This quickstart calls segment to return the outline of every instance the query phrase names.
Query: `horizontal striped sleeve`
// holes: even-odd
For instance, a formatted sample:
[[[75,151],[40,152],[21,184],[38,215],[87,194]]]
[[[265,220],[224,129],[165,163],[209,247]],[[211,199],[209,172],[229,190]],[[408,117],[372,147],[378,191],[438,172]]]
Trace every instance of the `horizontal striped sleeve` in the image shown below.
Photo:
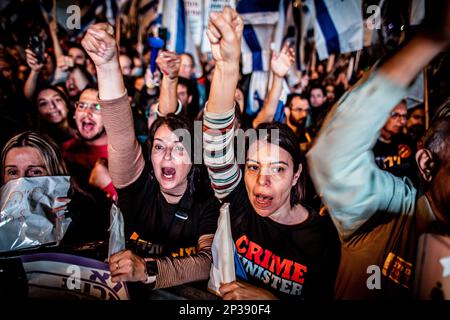
[[[203,153],[205,165],[207,166],[209,175],[216,197],[221,200],[231,193],[241,180],[241,172],[236,161],[234,150],[234,135],[235,109],[220,114],[208,112],[205,107],[203,119],[203,143],[204,151]]]
[[[190,256],[172,258],[174,257],[164,257],[155,259],[158,267],[158,274],[156,278],[155,289],[171,287],[191,282],[206,280],[208,279],[212,262],[212,257],[211,248],[214,235],[212,234],[201,235],[198,241],[197,250],[197,254]]]

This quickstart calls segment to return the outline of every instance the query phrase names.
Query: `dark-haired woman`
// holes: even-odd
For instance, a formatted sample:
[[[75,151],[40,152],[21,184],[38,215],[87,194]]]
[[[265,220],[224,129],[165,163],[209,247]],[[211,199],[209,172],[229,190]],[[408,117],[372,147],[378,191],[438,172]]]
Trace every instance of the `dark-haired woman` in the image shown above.
[[[36,99],[37,110],[39,115],[40,125],[40,130],[47,134],[56,142],[60,145],[65,142],[75,137],[76,137],[76,131],[69,124],[69,102],[65,94],[56,87],[44,87],[38,93]]]
[[[89,28],[82,42],[84,47],[96,65],[99,87],[99,95],[104,124],[108,135],[109,151],[109,167],[111,176],[119,197],[119,205],[124,214],[127,237],[134,240],[134,250],[126,250],[118,253],[111,257],[109,262],[113,281],[123,281],[144,282],[156,288],[163,288],[208,278],[211,264],[211,244],[217,225],[218,211],[218,202],[213,196],[209,197],[196,188],[196,167],[192,164],[191,141],[183,134],[192,133],[190,122],[174,116],[170,116],[156,120],[151,127],[150,140],[150,161],[145,161],[141,147],[134,136],[132,112],[128,100],[118,60],[117,47],[110,25],[97,23]]]
[[[219,290],[224,299],[263,299],[288,298],[325,300],[333,298],[333,289],[339,257],[340,247],[338,237],[329,217],[323,217],[302,203],[302,181],[303,159],[296,137],[288,127],[278,124],[263,124],[258,127],[256,138],[249,142],[245,163],[245,168],[242,173],[233,155],[234,94],[238,78],[242,21],[235,11],[226,7],[222,14],[214,14],[210,20],[208,34],[216,67],[214,74],[208,103],[204,113],[204,136],[205,160],[216,196],[224,202],[230,203],[230,213],[233,237],[238,255],[245,271],[246,281],[237,281],[222,285]]]

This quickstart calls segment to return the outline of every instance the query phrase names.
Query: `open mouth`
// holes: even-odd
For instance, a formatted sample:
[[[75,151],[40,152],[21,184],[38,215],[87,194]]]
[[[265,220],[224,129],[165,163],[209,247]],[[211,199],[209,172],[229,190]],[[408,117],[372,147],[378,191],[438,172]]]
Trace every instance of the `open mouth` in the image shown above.
[[[257,206],[262,208],[269,207],[272,203],[273,199],[274,198],[269,195],[260,193],[256,193],[255,196],[256,201],[255,201]]]
[[[83,120],[81,124],[82,124],[82,130],[85,131],[93,131],[93,130],[95,127],[95,122],[86,120]]]
[[[176,172],[175,168],[169,167],[164,167],[160,170],[162,170],[162,175],[166,180],[170,180],[174,179]]]
[[[58,119],[62,116],[61,115],[60,111],[55,111],[48,113],[49,118],[54,119]]]

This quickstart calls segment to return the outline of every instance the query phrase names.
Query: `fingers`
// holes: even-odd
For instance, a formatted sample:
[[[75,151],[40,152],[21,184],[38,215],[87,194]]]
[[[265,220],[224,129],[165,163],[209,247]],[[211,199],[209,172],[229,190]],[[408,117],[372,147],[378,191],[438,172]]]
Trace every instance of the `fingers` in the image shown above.
[[[288,54],[289,50],[289,43],[287,42],[285,42],[281,50],[280,49],[280,53],[287,54]]]
[[[166,75],[170,75],[177,76],[178,71],[180,66],[181,61],[180,57],[174,52],[164,51],[159,54],[157,59],[156,61],[158,65],[162,72]]]
[[[220,37],[216,37],[210,30],[209,27],[206,32],[206,34],[211,44],[215,44],[219,43],[220,39]]]
[[[109,262],[109,268],[111,273],[111,277],[113,282],[124,281],[140,281],[144,280],[145,276],[145,260],[135,254],[129,250],[124,250],[110,257]]]
[[[218,30],[210,20],[208,23],[208,27],[207,31],[208,33],[208,30],[212,37],[212,41],[213,39],[216,44],[219,40],[220,40],[221,36],[219,29]]]
[[[213,27],[214,26],[220,34],[220,37],[224,39],[228,42],[233,41],[235,37],[233,29],[230,23],[232,21],[227,21],[228,18],[226,14],[227,11],[223,10],[225,11],[221,14],[214,12],[211,13],[209,22],[210,21]],[[215,36],[211,30],[214,28],[210,28],[207,30],[211,31],[212,35]]]
[[[237,281],[234,281],[229,283],[223,284],[222,283],[219,289],[220,294],[224,296],[224,295],[228,294],[233,291],[239,288],[239,285]]]

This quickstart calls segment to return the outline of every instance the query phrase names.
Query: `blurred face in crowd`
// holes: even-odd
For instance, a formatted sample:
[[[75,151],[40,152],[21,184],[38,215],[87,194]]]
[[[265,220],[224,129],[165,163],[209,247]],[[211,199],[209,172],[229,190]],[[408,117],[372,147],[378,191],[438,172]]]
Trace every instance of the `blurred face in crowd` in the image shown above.
[[[4,59],[0,58],[0,71],[3,76],[4,77],[9,80],[12,80],[13,76],[13,73],[10,64]]]
[[[79,48],[75,47],[73,47],[69,49],[68,54],[73,60],[75,64],[81,65],[85,65],[86,63],[86,55],[84,51]]]
[[[178,84],[177,87],[177,96],[181,103],[183,107],[183,108],[187,108],[188,104],[190,104],[192,100],[192,96],[190,95],[188,95],[188,88],[185,86],[181,84]]]
[[[424,109],[417,109],[413,111],[407,121],[406,126],[408,128],[415,126],[419,126],[424,127],[425,125],[425,113]]]
[[[132,67],[132,62],[130,58],[126,55],[120,55],[119,57],[119,61],[122,73],[125,76],[129,76],[131,75]]]
[[[3,168],[3,180],[6,184],[9,181],[23,177],[31,177],[44,176],[48,175],[44,159],[41,153],[38,149],[27,146],[19,147],[13,148],[6,154],[5,161]]]
[[[326,95],[325,97],[322,90],[318,88],[315,88],[311,90],[310,95],[310,102],[312,107],[319,107],[321,106],[325,103],[326,99]]]
[[[396,135],[400,133],[405,125],[406,124],[407,114],[407,109],[406,105],[402,102],[401,102],[396,106],[395,106],[391,113],[390,117],[386,123],[383,129],[384,130],[388,133],[392,135]]]
[[[99,104],[97,99],[98,91],[89,89],[84,91],[83,91],[78,102],[76,104],[75,116],[74,116],[77,128],[80,136],[83,140],[88,141],[94,141],[98,139],[106,136],[106,132],[103,123]]]
[[[336,97],[335,96],[335,89],[333,85],[327,85],[326,87],[326,91],[327,95],[326,98],[328,102],[334,102]]]
[[[189,79],[191,79],[194,73],[193,62],[190,56],[185,54],[181,54],[180,57],[181,59],[179,72],[179,76],[182,77]]]
[[[290,209],[290,192],[292,188],[297,182],[301,169],[294,175],[294,166],[292,156],[285,150],[276,145],[263,140],[258,140],[250,145],[247,155],[244,178],[248,196],[253,207],[258,214],[263,217],[267,217],[272,216],[273,219],[278,213],[285,212]]]
[[[181,143],[179,138],[166,124],[162,125],[156,130],[153,142],[153,146],[151,152],[151,159],[156,179],[159,183],[161,188],[164,192],[170,193],[174,195],[179,195],[177,190],[184,190],[184,188],[187,184],[187,176],[192,166],[189,154],[182,143]]]
[[[235,100],[238,104],[241,112],[242,114],[244,110],[244,93],[240,90],[242,89],[236,88],[235,95]]]
[[[303,127],[307,119],[309,109],[310,109],[308,101],[309,100],[303,99],[300,97],[294,97],[289,105],[285,110],[289,125],[296,127]]]
[[[76,78],[72,72],[70,72],[66,80],[66,88],[68,93],[70,97],[74,97],[78,95],[80,92],[81,91],[78,85]]]
[[[48,53],[45,58],[46,61],[44,67],[42,71],[42,73],[45,79],[49,79],[54,73],[55,66],[52,58]]]
[[[67,118],[68,108],[65,101],[58,92],[51,89],[46,89],[39,92],[37,99],[38,112],[44,121],[49,123],[58,124],[65,121]]]

